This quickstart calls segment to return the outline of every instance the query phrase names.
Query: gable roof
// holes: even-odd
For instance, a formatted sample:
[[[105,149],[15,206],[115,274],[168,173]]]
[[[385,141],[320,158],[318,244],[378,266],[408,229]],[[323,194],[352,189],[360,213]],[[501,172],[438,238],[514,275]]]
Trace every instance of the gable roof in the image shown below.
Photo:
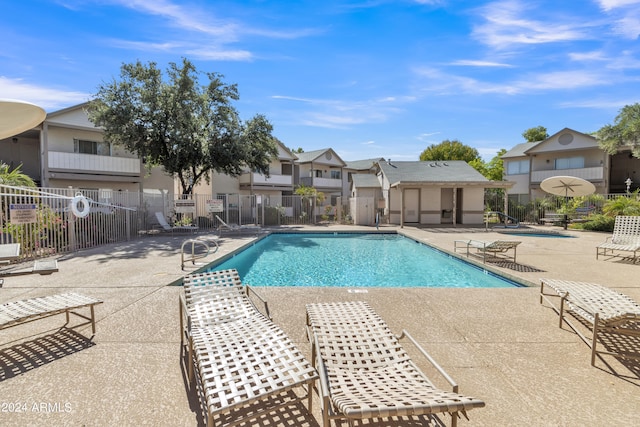
[[[471,183],[489,183],[490,181],[467,163],[463,161],[395,161],[390,164],[384,161],[379,163],[381,169],[392,187],[404,183],[460,183],[464,182]]]
[[[526,152],[544,141],[537,141],[535,142],[527,142],[518,144],[509,150],[501,156],[502,159],[509,158],[519,157],[523,157],[527,155]]]
[[[545,140],[526,150],[525,154],[544,152],[577,149],[585,149],[600,148],[597,140],[594,136],[573,130],[566,127],[545,139]],[[570,139],[566,142],[561,141],[563,134],[569,134]],[[573,135],[579,137],[574,139]]]
[[[380,158],[366,159],[346,162],[346,168],[356,170],[361,170],[363,171],[372,169],[377,163],[385,159],[381,157]]]
[[[309,163],[314,162],[318,163],[327,164],[339,163],[340,166],[345,166],[345,162],[337,155],[333,149],[329,148],[327,149],[323,149],[299,153],[295,153],[298,158],[297,163]]]
[[[359,188],[381,188],[381,184],[377,176],[373,174],[353,174],[352,177],[352,186]]]

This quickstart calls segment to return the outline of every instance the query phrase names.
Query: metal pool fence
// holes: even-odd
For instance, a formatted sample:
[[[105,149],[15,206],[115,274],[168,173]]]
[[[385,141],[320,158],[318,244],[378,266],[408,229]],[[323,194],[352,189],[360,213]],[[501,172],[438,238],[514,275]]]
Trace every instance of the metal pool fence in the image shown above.
[[[162,213],[169,222],[175,224],[196,224],[201,232],[216,231],[223,221],[228,224],[254,224],[268,226],[314,224],[321,221],[336,221],[346,208],[319,204],[316,199],[297,196],[277,196],[225,194],[215,196],[195,195],[176,199],[190,202],[180,204],[166,193],[156,193],[60,188],[29,188],[0,185],[0,213],[1,217],[0,244],[11,243],[21,243],[21,260],[41,258],[119,242],[125,242],[143,235],[163,231],[156,217],[156,212]],[[76,202],[83,197],[91,207],[87,210]],[[184,212],[184,205],[189,205],[188,212]]]

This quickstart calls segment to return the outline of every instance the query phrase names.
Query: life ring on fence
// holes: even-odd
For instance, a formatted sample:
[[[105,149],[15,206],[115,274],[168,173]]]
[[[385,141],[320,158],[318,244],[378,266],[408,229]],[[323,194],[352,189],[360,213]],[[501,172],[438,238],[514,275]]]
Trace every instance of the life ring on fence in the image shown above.
[[[79,218],[83,218],[87,216],[90,212],[90,205],[87,199],[83,195],[79,194],[72,199],[71,204],[71,209],[74,215]],[[81,211],[78,206],[79,204],[83,205]]]

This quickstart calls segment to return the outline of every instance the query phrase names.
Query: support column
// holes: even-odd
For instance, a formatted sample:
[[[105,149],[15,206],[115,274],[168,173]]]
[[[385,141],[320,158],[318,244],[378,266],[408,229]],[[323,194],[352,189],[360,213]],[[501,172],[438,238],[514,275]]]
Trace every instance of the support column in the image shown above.
[[[452,218],[452,223],[455,228],[457,224],[457,188],[454,187],[452,190],[453,192],[453,199]]]
[[[403,228],[404,226],[404,190],[400,187],[399,186],[400,200],[400,227]]]

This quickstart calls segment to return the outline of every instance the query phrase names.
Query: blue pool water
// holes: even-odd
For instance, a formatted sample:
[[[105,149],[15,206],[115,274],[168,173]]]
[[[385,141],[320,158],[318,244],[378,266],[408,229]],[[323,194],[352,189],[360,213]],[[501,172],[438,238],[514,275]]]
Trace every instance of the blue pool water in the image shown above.
[[[394,234],[319,234],[315,233],[297,234],[272,234],[220,264],[213,266],[209,270],[237,269],[244,282],[253,286],[318,286],[363,287],[510,287],[519,285],[403,236]]]

